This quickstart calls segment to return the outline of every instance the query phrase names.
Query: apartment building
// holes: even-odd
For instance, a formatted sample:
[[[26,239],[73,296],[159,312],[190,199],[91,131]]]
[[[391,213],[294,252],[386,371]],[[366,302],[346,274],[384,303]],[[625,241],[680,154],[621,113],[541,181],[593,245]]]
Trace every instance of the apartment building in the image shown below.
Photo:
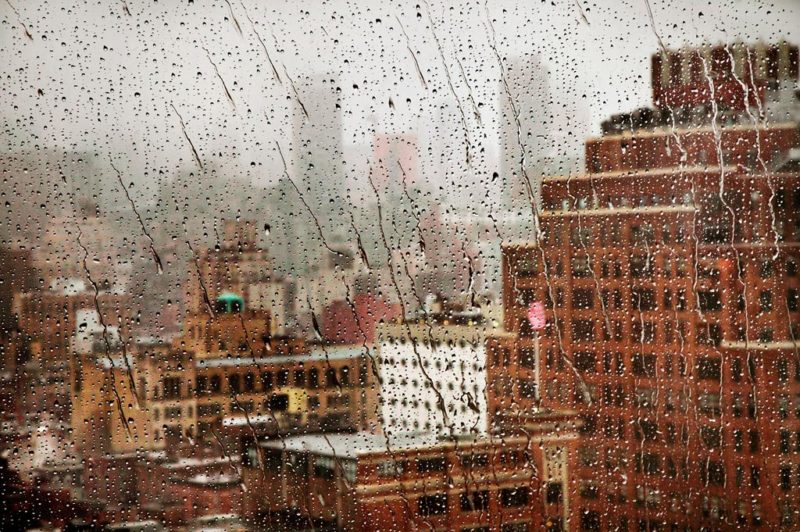
[[[604,135],[586,142],[587,174],[544,178],[541,210],[538,214],[540,232],[527,242],[505,244],[503,267],[505,328],[516,333],[515,340],[496,343],[489,358],[490,412],[515,412],[533,408],[576,408],[583,418],[573,507],[581,530],[680,530],[742,528],[796,529],[800,522],[796,491],[800,483],[800,364],[798,360],[800,201],[800,126],[797,121],[797,46],[773,45],[689,48],[653,57],[654,107],[615,117],[603,124]],[[787,107],[787,89],[795,104]]]

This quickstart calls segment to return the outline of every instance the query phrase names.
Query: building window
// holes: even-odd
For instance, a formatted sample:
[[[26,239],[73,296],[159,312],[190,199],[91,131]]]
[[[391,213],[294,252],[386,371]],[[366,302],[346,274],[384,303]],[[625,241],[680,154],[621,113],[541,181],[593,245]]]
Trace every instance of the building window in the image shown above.
[[[393,460],[385,460],[377,464],[376,472],[379,477],[396,477],[403,474],[405,467],[405,462]]]
[[[787,291],[787,307],[789,311],[796,312],[800,307],[800,291],[796,288],[789,288]]]
[[[593,308],[594,298],[594,289],[575,288],[572,293],[572,305],[573,309],[589,309]]]
[[[430,458],[421,458],[417,460],[417,471],[421,473],[438,472],[445,472],[447,463],[445,457],[432,457]]]
[[[563,490],[561,482],[550,482],[546,484],[546,488],[545,499],[547,504],[561,504],[563,501]]]
[[[765,290],[760,292],[759,296],[759,300],[760,306],[762,312],[766,312],[772,310],[773,305],[772,302],[772,291]]]
[[[460,507],[463,512],[483,511],[488,509],[489,505],[489,492],[485,490],[481,491],[473,491],[466,493],[460,493]]]
[[[232,374],[228,376],[228,389],[230,394],[236,394],[240,393],[240,376],[237,374]]]
[[[433,495],[420,496],[417,502],[418,514],[422,516],[432,516],[445,514],[447,510],[448,500],[447,494],[437,494]]]
[[[602,521],[599,512],[595,511],[581,510],[580,523],[581,531],[588,532],[598,532],[602,529],[601,526]]]
[[[574,352],[574,365],[577,370],[582,373],[596,373],[596,355],[592,352]]]
[[[179,377],[164,377],[162,382],[163,392],[163,399],[176,399],[181,397],[181,387],[180,385],[181,381]]]
[[[245,392],[253,392],[255,388],[255,382],[254,373],[249,372],[244,375],[244,388]]]
[[[277,383],[276,383],[278,387],[283,387],[288,385],[290,373],[288,369],[283,369],[277,372],[277,378]]]
[[[701,311],[706,312],[722,310],[722,302],[720,293],[715,290],[711,291],[698,291],[698,300]]]
[[[272,373],[268,371],[261,373],[260,378],[262,385],[262,390],[267,391],[272,389],[273,385]]]
[[[656,367],[656,356],[649,354],[635,354],[632,358],[632,367],[634,375],[645,377],[655,377]]]
[[[195,394],[198,396],[202,395],[207,392],[208,384],[208,378],[203,375],[198,375],[196,379],[195,388]]]
[[[721,360],[717,358],[704,357],[697,360],[697,375],[699,379],[708,380],[719,380],[721,377]]]
[[[212,375],[210,379],[210,389],[213,394],[217,394],[221,393],[222,383],[221,377],[218,375]]]
[[[584,256],[585,257],[574,257],[571,262],[571,269],[572,277],[577,278],[583,278],[588,277],[592,275],[590,264],[588,257]]]
[[[500,490],[500,498],[501,506],[506,507],[519,507],[528,504],[530,497],[530,488],[526,487],[518,487],[516,488],[506,488]]]
[[[572,342],[589,342],[594,340],[594,324],[593,320],[576,319],[572,321]]]

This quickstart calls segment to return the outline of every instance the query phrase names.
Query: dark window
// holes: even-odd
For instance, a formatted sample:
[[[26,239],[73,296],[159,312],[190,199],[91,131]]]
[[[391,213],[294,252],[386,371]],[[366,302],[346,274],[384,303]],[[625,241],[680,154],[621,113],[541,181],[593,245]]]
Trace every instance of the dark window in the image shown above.
[[[572,307],[575,309],[589,309],[593,308],[594,296],[594,291],[591,289],[574,289],[572,293]]]
[[[500,498],[501,506],[506,507],[519,507],[528,504],[530,497],[530,488],[526,487],[518,487],[516,488],[508,488],[500,490]]]
[[[487,453],[479,453],[477,454],[464,454],[459,456],[460,463],[462,467],[469,468],[478,468],[487,467],[489,463],[489,457]]]
[[[749,449],[751,453],[757,453],[760,448],[760,442],[759,431],[751,429],[749,432]]]
[[[181,382],[179,377],[163,377],[163,399],[175,399],[181,397],[181,389],[180,382]]]
[[[787,291],[787,306],[789,310],[793,312],[797,311],[800,306],[800,290],[793,288],[789,288]]]
[[[786,260],[786,275],[789,277],[796,277],[798,273],[798,265],[796,260],[792,258]]]
[[[700,432],[701,438],[706,447],[711,448],[719,448],[722,440],[721,429],[717,427],[701,427]]]
[[[704,379],[719,380],[721,376],[721,359],[706,357],[704,358],[700,358],[697,362],[697,375],[699,379]]]
[[[283,463],[282,451],[278,449],[264,448],[262,451],[261,455],[263,462],[263,467],[265,471],[278,472],[281,470]]]
[[[595,511],[589,511],[583,510],[581,513],[581,517],[580,522],[581,530],[587,532],[596,532],[601,530],[601,518],[599,512]]]
[[[519,257],[514,261],[512,269],[514,274],[515,274],[519,277],[534,277],[537,273],[537,264],[536,257],[532,255],[524,255]]]
[[[254,391],[255,387],[255,379],[253,373],[249,372],[245,374],[244,381],[244,389],[246,392],[250,392]]]
[[[338,379],[334,368],[328,368],[325,373],[326,379],[326,387],[334,387],[339,385]]]
[[[448,498],[447,494],[437,494],[422,496],[417,500],[418,511],[419,515],[425,516],[440,515],[444,514],[447,510]]]
[[[546,502],[549,504],[561,504],[563,499],[563,491],[562,484],[558,482],[548,482],[546,489]]]
[[[655,310],[656,306],[656,299],[654,289],[634,288],[631,291],[631,304],[633,308],[642,311],[648,311]]]
[[[791,433],[787,430],[784,429],[780,431],[780,441],[779,446],[781,454],[786,454],[790,452],[791,445],[790,442]]]
[[[789,491],[791,488],[791,480],[792,472],[790,467],[782,467],[780,470],[780,486],[783,491]]]
[[[767,278],[772,277],[773,273],[773,263],[770,259],[766,259],[761,261],[759,271],[760,276],[763,278]]]
[[[698,299],[700,308],[702,312],[713,311],[718,311],[722,309],[721,294],[717,291],[698,291]]]
[[[277,386],[280,387],[287,386],[289,381],[289,377],[290,373],[288,369],[281,369],[277,374]]]
[[[199,375],[196,379],[195,393],[198,395],[204,394],[207,390],[208,386],[208,380],[207,376]]]
[[[212,375],[210,379],[210,386],[211,392],[216,394],[221,392],[222,383],[220,375]]]
[[[771,291],[765,290],[760,292],[759,296],[759,300],[760,306],[762,311],[769,311],[773,308],[772,299],[772,295]]]
[[[712,460],[702,461],[701,472],[701,481],[706,482],[712,485],[721,486],[725,484],[725,470],[723,465],[721,462]]]
[[[638,376],[651,377],[655,377],[656,367],[656,356],[648,354],[635,354],[632,358],[632,363],[633,373]]]
[[[289,406],[289,398],[287,394],[275,394],[270,397],[267,403],[267,408],[272,411],[286,411]]]
[[[592,352],[576,352],[574,355],[574,365],[577,370],[583,373],[594,373],[596,370],[596,355]]]
[[[273,384],[272,373],[268,371],[266,372],[262,372],[260,376],[261,381],[262,385],[262,390],[265,391],[272,389]]]
[[[519,352],[520,364],[523,367],[530,369],[535,369],[536,365],[536,354],[535,349],[531,348],[521,348]]]
[[[572,320],[572,342],[588,342],[594,340],[594,322],[591,320]]]
[[[445,457],[433,457],[429,458],[422,458],[417,460],[417,468],[418,472],[422,473],[435,472],[442,472],[446,470],[446,465],[447,463]]]
[[[535,380],[525,379],[519,379],[518,383],[519,385],[519,392],[521,397],[527,399],[534,399],[536,395],[537,388]]]
[[[240,376],[237,374],[228,375],[228,387],[229,393],[233,394],[237,394],[241,392],[240,380]]]
[[[489,503],[489,492],[484,490],[485,491],[474,491],[467,493],[460,493],[460,507],[463,512],[470,512],[480,510],[487,510]]]

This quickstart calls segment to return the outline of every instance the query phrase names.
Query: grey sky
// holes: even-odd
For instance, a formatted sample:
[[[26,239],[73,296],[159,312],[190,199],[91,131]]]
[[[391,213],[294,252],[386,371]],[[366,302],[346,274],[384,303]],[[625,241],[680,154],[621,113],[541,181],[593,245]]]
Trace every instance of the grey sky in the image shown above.
[[[347,162],[351,171],[362,169],[373,131],[418,131],[425,145],[435,107],[458,101],[469,112],[469,88],[482,113],[480,124],[467,112],[468,127],[477,151],[484,148],[486,157],[479,157],[463,172],[485,177],[497,168],[497,109],[499,69],[492,50],[487,8],[496,34],[498,51],[504,58],[538,52],[551,72],[550,85],[559,114],[586,113],[585,128],[574,132],[577,147],[587,135],[599,133],[599,122],[611,113],[629,110],[650,102],[649,57],[658,48],[644,0],[581,2],[588,24],[581,20],[577,1],[429,2],[333,1],[238,1],[137,0],[85,2],[16,0],[0,4],[0,52],[2,56],[3,150],[24,150],[40,145],[114,153],[127,173],[139,176],[167,175],[195,164],[170,103],[178,109],[201,156],[217,162],[226,173],[266,184],[279,176],[281,165],[274,147],[276,139],[290,150],[292,91],[288,77],[299,87],[326,71],[337,75],[341,89],[344,148],[356,146]],[[711,41],[800,40],[800,2],[788,0],[767,3],[738,0],[703,2],[683,0],[650,0],[657,30],[668,47]],[[421,84],[398,19],[403,25],[427,83],[427,90]],[[429,18],[430,12],[455,92],[453,96]],[[255,31],[259,34],[279,72],[281,84],[275,78]],[[204,49],[208,51],[232,97],[231,105]],[[28,39],[19,21],[26,25],[33,39]],[[461,74],[456,58],[461,62],[468,81]]]

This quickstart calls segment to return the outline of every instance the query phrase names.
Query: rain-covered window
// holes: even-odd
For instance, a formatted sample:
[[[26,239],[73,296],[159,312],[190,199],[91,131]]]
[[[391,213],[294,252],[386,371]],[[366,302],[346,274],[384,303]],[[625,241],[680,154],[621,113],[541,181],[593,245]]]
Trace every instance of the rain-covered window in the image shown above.
[[[278,530],[633,531],[800,530],[800,86],[800,6],[797,1],[589,0],[528,1],[242,0],[7,0],[0,4],[0,197],[0,530]]]

